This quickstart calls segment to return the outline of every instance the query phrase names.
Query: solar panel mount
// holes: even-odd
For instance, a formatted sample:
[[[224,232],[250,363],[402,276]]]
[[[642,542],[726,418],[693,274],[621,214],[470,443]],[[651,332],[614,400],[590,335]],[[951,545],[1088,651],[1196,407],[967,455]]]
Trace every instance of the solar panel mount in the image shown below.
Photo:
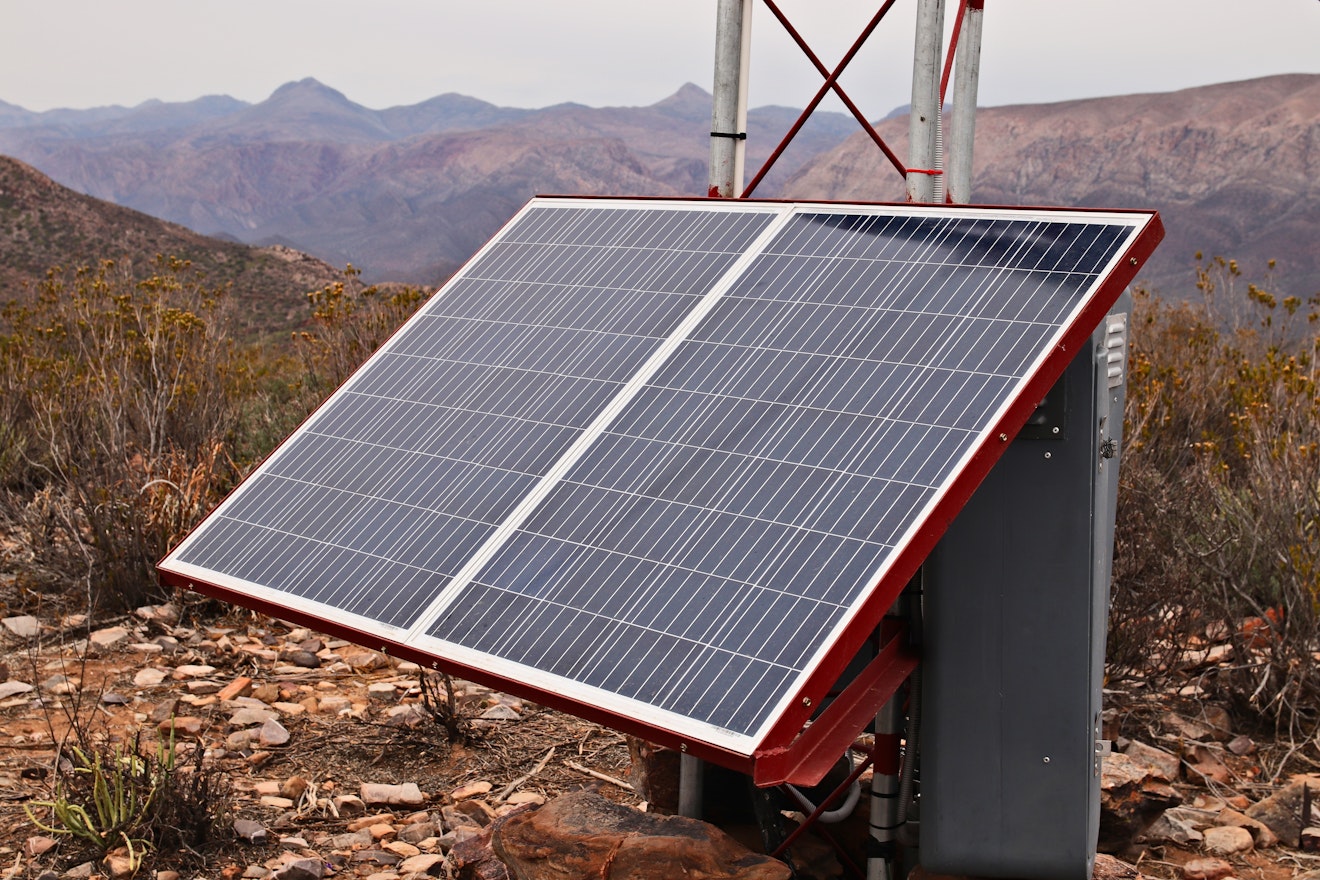
[[[316,627],[748,771],[760,782],[814,782],[871,717],[916,663],[916,655],[899,637],[813,722],[813,713],[957,512],[1156,245],[1163,232],[1154,212],[701,200],[553,197],[533,199],[160,564],[161,579]]]

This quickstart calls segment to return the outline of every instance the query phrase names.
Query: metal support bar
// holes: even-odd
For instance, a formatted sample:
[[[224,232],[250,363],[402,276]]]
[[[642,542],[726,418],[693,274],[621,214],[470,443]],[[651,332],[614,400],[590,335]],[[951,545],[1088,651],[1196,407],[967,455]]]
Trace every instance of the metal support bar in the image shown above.
[[[715,64],[712,113],[708,196],[718,198],[734,198],[742,185],[744,174],[747,104],[747,86],[750,57],[751,0],[719,0],[717,11]]]
[[[852,769],[849,776],[826,797],[822,800],[812,813],[808,815],[800,825],[783,840],[773,852],[769,853],[772,857],[778,857],[828,809],[837,798],[844,794],[847,790],[865,771],[870,766],[875,757],[874,752]]]
[[[825,80],[817,93],[744,191],[742,197],[749,197],[803,126],[827,93],[833,90],[884,154],[901,174],[906,173],[906,168],[838,83],[837,79],[897,0],[887,0],[877,12],[833,71],[829,71],[806,43],[797,30],[772,0],[763,1]]]
[[[979,68],[983,27],[983,0],[963,0],[966,5],[965,16],[956,52],[958,59],[950,129],[947,186],[949,200],[956,204],[970,204],[972,183],[975,124],[979,84]]]
[[[948,84],[953,67],[955,57],[959,51],[960,34],[965,18],[969,0],[960,0],[959,10],[956,17],[952,35],[950,40],[948,52],[946,53],[939,88],[939,103],[942,110],[945,104]]]
[[[887,700],[899,689],[918,663],[918,655],[907,643],[906,635],[901,633],[886,642],[877,655],[828,707],[789,745],[758,751],[754,756],[753,778],[757,785],[763,786],[789,783],[812,786],[819,782],[848,747],[858,732],[867,726]]]
[[[939,91],[941,51],[944,15],[944,0],[919,0],[916,29],[910,118],[909,165],[907,172],[907,196],[909,202],[934,203],[940,190],[935,178],[942,173],[942,158],[939,151],[940,125]]]

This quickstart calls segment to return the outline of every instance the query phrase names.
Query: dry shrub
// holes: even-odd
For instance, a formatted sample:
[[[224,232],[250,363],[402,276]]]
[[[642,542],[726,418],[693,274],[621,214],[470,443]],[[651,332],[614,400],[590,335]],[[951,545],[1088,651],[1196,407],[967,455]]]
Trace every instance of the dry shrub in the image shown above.
[[[1157,676],[1178,668],[1182,653],[1211,637],[1227,637],[1234,649],[1232,665],[1216,668],[1203,684],[1236,707],[1292,734],[1315,726],[1320,684],[1312,653],[1320,649],[1320,380],[1317,299],[1278,298],[1253,283],[1240,290],[1237,264],[1219,258],[1199,266],[1196,304],[1169,304],[1145,294],[1138,295],[1127,406],[1127,449],[1121,479],[1109,661],[1111,677],[1132,673]]]
[[[225,455],[246,370],[227,334],[222,291],[209,289],[187,262],[161,258],[150,277],[139,281],[112,262],[66,274],[52,269],[32,304],[8,306],[0,317],[0,384],[5,400],[6,431],[0,439],[0,476],[3,480],[0,514],[28,548],[25,584],[37,588],[83,583],[97,605],[123,607],[139,603],[153,592],[155,562],[233,482],[237,470]]]

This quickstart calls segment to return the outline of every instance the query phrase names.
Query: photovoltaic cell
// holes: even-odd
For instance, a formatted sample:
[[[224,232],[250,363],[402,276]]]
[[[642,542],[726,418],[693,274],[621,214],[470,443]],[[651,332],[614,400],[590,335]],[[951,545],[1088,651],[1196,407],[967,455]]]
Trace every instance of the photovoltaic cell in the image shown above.
[[[163,564],[166,574],[333,620],[340,610],[382,625],[377,636],[512,682],[524,680],[582,703],[747,753],[763,737],[919,528],[1147,220],[1148,215],[744,203],[539,200],[531,204]]]
[[[178,561],[398,627],[408,627],[585,428],[773,217],[767,213],[628,207],[592,211],[540,205],[522,215],[344,388],[176,555]]]
[[[766,726],[778,701],[876,578],[887,556],[955,468],[1109,260],[1125,229],[1081,223],[800,213],[790,220],[532,516],[430,628],[433,636],[748,735]]]

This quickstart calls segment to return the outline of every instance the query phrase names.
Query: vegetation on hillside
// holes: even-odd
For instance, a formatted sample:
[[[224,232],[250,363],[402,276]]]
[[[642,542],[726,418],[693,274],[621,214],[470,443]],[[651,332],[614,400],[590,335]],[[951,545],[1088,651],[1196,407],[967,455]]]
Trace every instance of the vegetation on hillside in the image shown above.
[[[1128,392],[1126,446],[1121,472],[1109,653],[1111,675],[1160,676],[1183,667],[1190,652],[1227,635],[1235,663],[1202,679],[1203,696],[1223,698],[1243,715],[1260,716],[1285,733],[1314,735],[1320,701],[1320,674],[1313,655],[1320,647],[1320,309],[1320,298],[1277,297],[1258,285],[1244,282],[1236,262],[1217,258],[1198,265],[1196,298],[1189,302],[1162,301],[1144,292],[1138,296]]]
[[[224,288],[215,288],[187,261],[160,257],[152,274],[141,281],[111,261],[69,273],[53,268],[31,302],[7,304],[0,312],[0,526],[17,539],[8,562],[20,589],[40,594],[79,585],[92,606],[123,608],[140,604],[156,592],[154,564],[423,300],[421,292],[405,287],[387,295],[357,282],[356,272],[310,295],[312,329],[295,333],[291,345],[280,348],[242,347],[235,342]]]
[[[310,327],[285,345],[251,349],[235,343],[225,295],[185,261],[161,259],[150,277],[137,281],[112,263],[70,272],[52,270],[34,302],[6,307],[0,317],[0,525],[12,539],[4,563],[30,598],[76,586],[101,607],[130,607],[156,592],[153,564],[424,299],[415,289],[384,293],[362,284],[354,271],[308,296]],[[1203,641],[1229,634],[1239,662],[1203,680],[1202,690],[1291,733],[1314,733],[1320,686],[1312,652],[1320,650],[1320,332],[1316,300],[1278,299],[1261,286],[1245,284],[1235,263],[1216,259],[1201,264],[1196,301],[1184,305],[1137,294],[1116,552],[1110,676],[1154,678],[1175,671]]]

